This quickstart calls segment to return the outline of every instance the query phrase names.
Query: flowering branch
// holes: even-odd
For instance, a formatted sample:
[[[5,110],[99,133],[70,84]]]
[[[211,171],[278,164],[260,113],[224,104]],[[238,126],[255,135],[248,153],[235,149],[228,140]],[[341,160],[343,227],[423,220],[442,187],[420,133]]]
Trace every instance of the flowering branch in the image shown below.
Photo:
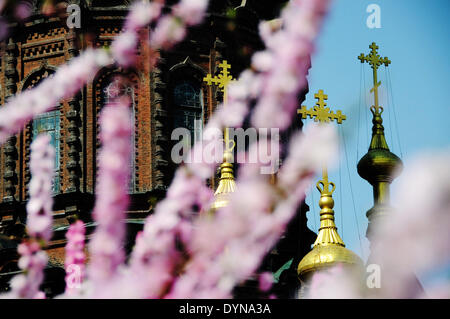
[[[66,288],[65,293],[70,296],[79,295],[81,287],[85,274],[85,266],[86,256],[84,252],[85,244],[85,225],[80,219],[70,226],[66,234],[67,242],[65,249],[66,256],[65,257],[66,283]]]
[[[125,255],[123,244],[126,229],[124,224],[125,214],[128,204],[128,189],[130,169],[130,154],[131,150],[130,141],[132,129],[131,116],[128,99],[122,98],[115,103],[104,108],[100,117],[101,130],[100,139],[103,144],[98,160],[99,172],[96,190],[96,201],[92,216],[97,223],[96,230],[89,244],[91,258],[88,270],[90,280],[96,284],[104,284],[117,274],[118,268],[124,261]]]
[[[26,273],[14,277],[11,283],[11,293],[6,297],[25,298],[45,298],[45,295],[39,289],[44,277],[43,271],[47,264],[47,254],[40,248],[46,245],[51,238],[52,232],[52,207],[53,203],[52,192],[52,183],[54,172],[55,150],[50,144],[51,138],[47,135],[39,135],[31,145],[31,157],[30,168],[32,176],[29,188],[30,199],[27,205],[27,232],[31,239],[19,245],[18,251],[21,256],[18,265]]]
[[[137,49],[140,30],[161,17],[161,8],[164,4],[164,0],[158,0],[150,3],[138,2],[132,8],[125,22],[125,31],[114,40],[109,51],[102,49],[87,49],[79,56],[73,59],[69,64],[61,66],[54,75],[43,81],[36,87],[13,97],[0,109],[0,145],[4,143],[10,136],[20,131],[26,123],[38,115],[50,110],[62,100],[72,97],[97,74],[100,69],[114,63],[126,67],[131,66],[136,60]],[[185,30],[186,27],[200,22],[209,1],[204,0],[190,1],[183,0],[178,5],[174,13],[164,16],[165,19],[178,19],[182,22],[176,28]],[[183,39],[171,36],[173,29],[164,28],[164,20],[159,20],[155,33],[159,32],[161,38],[168,39],[164,42],[153,42],[152,46],[153,50],[171,46]],[[192,14],[188,17],[180,12],[191,12]]]

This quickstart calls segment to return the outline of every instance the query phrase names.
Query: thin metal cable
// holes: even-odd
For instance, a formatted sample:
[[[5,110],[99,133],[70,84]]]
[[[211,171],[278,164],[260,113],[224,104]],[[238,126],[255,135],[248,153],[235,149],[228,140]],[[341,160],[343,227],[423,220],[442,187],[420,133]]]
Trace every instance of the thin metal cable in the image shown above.
[[[359,145],[360,141],[361,121],[361,108],[363,107],[362,104],[362,85],[363,65],[362,63],[360,69],[360,73],[359,82],[360,80],[359,95],[358,114],[358,119],[357,138],[357,146],[356,159],[356,163],[358,162],[359,158]]]
[[[367,146],[369,143],[369,135],[368,118],[369,118],[368,111],[368,107],[367,107],[369,104],[367,98],[366,80],[364,64],[363,67],[363,71],[364,87],[365,105],[364,109],[365,109],[366,116],[365,120],[366,128],[366,140]]]
[[[311,201],[312,201],[310,206],[312,209],[314,225],[314,231],[316,231],[318,230],[316,220],[315,202],[313,192],[314,194],[314,185],[311,185]]]
[[[390,85],[387,77],[387,68],[385,65],[385,70],[386,90],[386,101],[388,109],[388,117],[390,129],[389,128],[390,134],[390,141],[392,144],[393,149],[395,149],[395,144],[393,136],[394,127],[392,125],[392,120],[391,122],[392,114],[391,116],[392,110],[392,104],[391,106],[389,95],[390,97],[389,90]]]
[[[392,81],[389,68],[388,70],[388,74],[390,86],[391,101],[392,101],[394,117],[396,129],[396,133],[397,135],[400,153],[400,154],[403,159],[403,154],[401,146],[401,142],[398,124],[395,105],[393,93]]]
[[[339,169],[339,186],[340,208],[341,226],[342,234],[342,238],[344,241],[345,243],[344,234],[344,228],[343,217],[344,213],[343,209],[342,190],[343,189],[342,182],[342,176],[341,169]],[[341,157],[341,150],[339,147],[339,160]],[[339,125],[338,129],[341,130],[341,128]],[[341,134],[342,136],[342,133]]]
[[[343,141],[345,154],[347,170],[349,181],[350,188],[352,201],[353,206],[354,216],[356,224],[359,242],[360,244],[361,254],[363,258],[363,260],[365,259],[363,250],[361,237],[360,234],[360,229],[356,211],[356,208],[354,196],[350,173],[348,157],[347,149],[345,140],[344,129],[340,130],[341,137]]]

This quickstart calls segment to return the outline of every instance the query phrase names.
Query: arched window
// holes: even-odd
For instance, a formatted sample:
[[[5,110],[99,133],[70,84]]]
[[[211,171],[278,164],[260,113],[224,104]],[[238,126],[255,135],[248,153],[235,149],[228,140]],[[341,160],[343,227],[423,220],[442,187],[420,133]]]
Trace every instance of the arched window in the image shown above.
[[[183,127],[191,131],[191,141],[192,145],[197,141],[201,140],[201,137],[203,125],[203,111],[204,107],[203,102],[203,93],[200,86],[188,81],[184,81],[176,84],[173,91],[174,113],[174,128]]]
[[[33,121],[32,127],[33,129],[33,141],[39,134],[43,133],[49,135],[51,138],[51,144],[55,149],[55,165],[54,163],[55,173],[52,187],[55,194],[61,192],[60,185],[60,177],[59,173],[60,167],[60,111],[57,109],[37,116]]]
[[[131,110],[131,122],[134,128],[135,116],[135,90],[133,86],[126,85],[120,80],[116,77],[104,90],[104,97],[105,105],[110,105],[116,103],[118,97],[128,96],[130,100],[131,104],[130,106]],[[130,181],[129,190],[132,194],[134,192],[136,185],[136,173],[135,162],[136,158],[135,139],[135,133],[133,129],[130,143],[131,143],[130,171]]]

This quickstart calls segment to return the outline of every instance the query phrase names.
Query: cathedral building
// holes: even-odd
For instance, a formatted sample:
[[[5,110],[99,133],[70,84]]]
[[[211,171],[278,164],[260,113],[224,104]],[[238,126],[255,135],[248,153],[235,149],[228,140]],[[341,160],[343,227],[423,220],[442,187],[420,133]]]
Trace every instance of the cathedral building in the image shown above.
[[[145,219],[153,210],[157,201],[164,197],[177,165],[170,160],[171,133],[174,128],[181,127],[189,129],[194,141],[201,135],[202,128],[223,98],[221,92],[202,81],[207,74],[217,74],[221,61],[226,60],[234,67],[231,71],[235,79],[250,63],[250,58],[253,53],[264,48],[258,33],[258,21],[276,18],[286,0],[211,0],[208,13],[202,25],[190,29],[186,39],[170,51],[160,51],[155,69],[148,68],[149,53],[142,46],[139,50],[140,69],[106,68],[100,71],[80,93],[71,99],[62,101],[50,111],[39,116],[25,126],[22,132],[11,138],[0,149],[0,290],[5,291],[12,276],[18,272],[16,248],[26,235],[26,204],[28,197],[30,145],[39,132],[45,132],[50,135],[56,151],[55,173],[53,182],[54,202],[54,235],[47,251],[49,258],[44,288],[48,296],[54,296],[64,290],[64,258],[65,234],[71,222],[79,218],[86,223],[88,235],[95,227],[90,215],[94,203],[99,145],[99,111],[119,92],[130,97],[135,128],[132,143],[131,178],[129,189],[131,203],[127,213],[128,240],[126,249],[131,249],[137,231],[141,230]],[[34,12],[25,22],[12,25],[10,34],[0,45],[0,105],[13,96],[36,86],[45,78],[52,76],[58,67],[68,62],[85,49],[109,46],[113,38],[119,34],[131,1],[108,0],[54,1],[63,8],[69,4],[76,4],[81,8],[81,28],[69,28],[66,23],[67,15],[43,16],[40,10],[44,1],[28,0]],[[306,225],[307,204],[303,204],[280,242],[267,257],[261,267],[274,273],[277,283],[273,289],[279,297],[292,297],[299,284],[297,277],[297,265],[310,248],[316,236]],[[251,280],[235,291],[237,297],[256,297],[256,281]],[[217,176],[210,179],[211,188],[217,187]],[[301,129],[300,117],[291,130]],[[167,1],[166,11],[177,1]],[[149,29],[143,31],[143,40],[149,36]],[[299,105],[304,99],[306,91],[299,96]]]

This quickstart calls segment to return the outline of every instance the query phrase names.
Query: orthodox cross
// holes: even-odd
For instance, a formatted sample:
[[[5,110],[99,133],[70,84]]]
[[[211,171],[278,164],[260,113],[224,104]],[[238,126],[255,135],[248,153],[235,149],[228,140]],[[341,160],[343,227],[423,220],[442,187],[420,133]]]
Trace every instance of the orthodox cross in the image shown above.
[[[230,82],[234,81],[232,75],[228,72],[231,67],[230,63],[229,65],[226,59],[218,66],[223,70],[221,70],[219,75],[217,76],[212,77],[211,73],[207,75],[203,80],[210,86],[214,84],[214,85],[218,86],[220,90],[224,93],[224,102],[226,105],[227,99],[227,88]]]
[[[342,114],[342,110],[339,110],[335,113],[329,109],[325,100],[328,100],[328,95],[324,94],[323,90],[320,90],[313,96],[318,100],[313,108],[308,110],[306,106],[301,106],[301,108],[297,110],[297,113],[302,115],[302,119],[306,119],[307,117],[314,118],[314,122],[326,123],[333,122],[335,119],[338,124],[342,124],[343,120],[346,120],[346,115]],[[335,189],[335,183],[328,181],[328,174],[326,165],[324,163],[323,168],[323,175],[322,180],[319,181],[316,186],[322,196],[331,196]],[[330,190],[330,186],[332,187]]]
[[[381,58],[377,51],[379,47],[378,47],[374,41],[369,47],[371,50],[370,54],[366,56],[362,52],[358,57],[362,64],[366,62],[370,64],[373,70],[373,79],[374,85],[370,92],[374,92],[375,104],[372,108],[374,109],[375,113],[380,113],[380,107],[378,103],[378,87],[382,84],[377,79],[377,73],[378,67],[384,64],[386,68],[391,62],[387,57]]]
[[[306,106],[301,106],[301,109],[298,109],[297,112],[298,114],[302,114],[302,119],[306,119],[307,117],[314,118],[315,122],[325,123],[329,123],[330,121],[337,120],[337,124],[342,124],[342,120],[346,120],[346,116],[342,114],[342,110],[338,110],[335,114],[332,110],[331,112],[329,107],[324,107],[328,104],[324,101],[328,99],[328,95],[324,94],[323,90],[319,90],[314,96],[318,101],[313,109],[307,110]]]
[[[228,98],[227,93],[228,86],[230,83],[235,81],[229,71],[231,67],[227,60],[223,60],[223,62],[219,64],[219,68],[221,68],[219,75],[213,77],[209,74],[202,80],[210,86],[215,85],[223,92],[223,101],[226,108]],[[224,136],[225,148],[225,152],[231,152],[234,147],[234,141],[230,142],[228,128],[225,128]]]
[[[233,155],[232,151],[235,146],[234,140],[230,140],[229,133],[229,128],[224,128],[224,140],[225,148],[223,154],[223,161],[220,167],[221,172],[218,186],[215,193],[215,200],[211,207],[210,211],[214,213],[216,209],[227,206],[230,200],[229,195],[234,192],[236,188],[234,178],[232,161]],[[225,59],[219,66],[221,70],[218,76],[211,77],[213,76],[209,74],[202,80],[210,86],[216,85],[224,94],[223,101],[226,108],[228,98],[227,93],[228,85],[233,81],[235,81],[229,71],[231,66]]]

